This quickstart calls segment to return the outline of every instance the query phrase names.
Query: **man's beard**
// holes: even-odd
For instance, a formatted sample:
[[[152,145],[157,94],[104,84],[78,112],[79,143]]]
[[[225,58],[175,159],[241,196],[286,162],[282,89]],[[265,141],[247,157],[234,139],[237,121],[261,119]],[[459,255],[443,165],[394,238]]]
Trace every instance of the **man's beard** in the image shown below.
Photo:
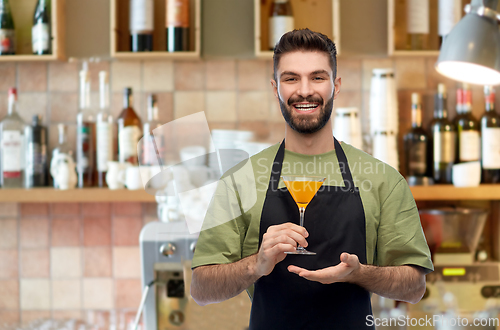
[[[329,120],[332,114],[334,97],[332,96],[324,105],[324,100],[321,98],[314,98],[310,96],[306,98],[297,98],[288,100],[288,106],[282,101],[280,97],[278,98],[282,114],[287,124],[295,131],[302,134],[311,134],[316,132],[323,128]],[[306,115],[297,114],[294,116],[292,115],[294,111],[290,105],[297,102],[301,102],[318,103],[321,108],[318,116],[314,118],[308,114]]]

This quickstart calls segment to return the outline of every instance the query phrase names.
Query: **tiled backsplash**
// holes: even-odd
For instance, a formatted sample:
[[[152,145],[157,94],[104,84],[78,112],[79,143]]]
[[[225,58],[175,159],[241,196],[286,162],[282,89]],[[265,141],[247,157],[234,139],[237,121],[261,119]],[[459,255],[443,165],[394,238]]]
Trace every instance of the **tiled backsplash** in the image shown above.
[[[120,114],[123,102],[122,89],[131,86],[134,90],[134,106],[142,118],[146,120],[146,104],[147,94],[154,93],[158,95],[161,122],[166,122],[196,112],[205,111],[211,128],[235,128],[256,130],[259,141],[278,142],[283,136],[284,126],[278,104],[272,92],[270,81],[272,74],[272,60],[200,60],[196,61],[123,61],[91,63],[92,105],[98,106],[98,71],[106,70],[110,71],[111,97],[111,112],[115,118]],[[49,129],[49,150],[57,143],[57,122],[75,126],[78,107],[78,73],[81,64],[75,63],[54,62],[50,63],[0,63],[0,119],[7,112],[7,92],[9,87],[16,86],[19,90],[19,112],[26,122],[30,122],[33,114],[42,114]],[[419,92],[423,94],[424,125],[431,120],[433,109],[433,95],[439,81],[448,84],[449,108],[452,115],[454,111],[456,84],[452,81],[441,77],[434,69],[435,57],[412,57],[408,58],[377,58],[353,59],[339,58],[338,71],[342,79],[341,93],[335,103],[335,107],[355,106],[361,109],[363,131],[368,132],[369,97],[371,70],[378,67],[391,67],[395,69],[400,106],[400,120],[402,133],[410,126],[410,92]],[[484,102],[481,88],[473,88],[474,111],[477,117],[481,114]],[[75,130],[70,130],[69,140],[74,141]]]
[[[16,323],[21,321],[24,325],[37,318],[84,318],[87,310],[133,310],[137,308],[140,300],[141,292],[140,258],[138,241],[140,231],[144,224],[156,218],[156,203],[56,203],[52,204],[0,203],[0,326],[4,323]]]
[[[83,318],[89,310],[137,309],[141,295],[138,237],[140,230],[145,223],[155,219],[156,205],[135,203],[35,204],[4,203],[0,203],[0,323],[26,323],[39,318]],[[280,111],[271,89],[272,61],[252,60],[201,60],[193,61],[102,62],[90,64],[92,84],[92,103],[97,106],[98,94],[98,70],[109,70],[111,79],[111,111],[116,118],[122,109],[122,88],[130,86],[134,88],[136,110],[145,119],[147,94],[153,92],[158,95],[161,123],[199,111],[205,111],[211,128],[246,129],[255,131],[259,140],[278,143],[283,137],[284,126]],[[0,119],[7,113],[7,89],[16,86],[19,90],[19,112],[26,122],[30,122],[33,114],[43,114],[45,124],[49,125],[49,149],[53,149],[57,139],[56,125],[62,122],[75,126],[78,107],[78,76],[79,64],[55,62],[51,63],[0,63]],[[378,67],[393,67],[395,72],[400,108],[400,137],[410,126],[410,94],[417,91],[423,94],[424,126],[432,119],[434,92],[439,81],[448,85],[450,116],[454,116],[456,84],[439,76],[434,69],[435,57],[413,57],[408,58],[394,58],[338,59],[338,72],[342,79],[341,93],[335,103],[336,107],[355,106],[361,109],[363,131],[368,132],[368,117],[371,70]],[[473,106],[476,117],[480,116],[484,104],[481,87],[473,87]],[[75,140],[75,129],[70,137],[70,142]]]

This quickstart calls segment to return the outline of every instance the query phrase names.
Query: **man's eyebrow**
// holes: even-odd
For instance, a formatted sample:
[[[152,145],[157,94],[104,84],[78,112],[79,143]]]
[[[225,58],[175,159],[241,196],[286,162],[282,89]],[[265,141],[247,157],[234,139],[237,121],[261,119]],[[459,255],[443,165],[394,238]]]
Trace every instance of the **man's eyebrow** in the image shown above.
[[[280,78],[284,76],[285,75],[294,76],[298,76],[298,74],[294,72],[290,71],[285,71],[280,74]]]
[[[313,71],[310,75],[326,74],[327,76],[331,76],[330,75],[327,70],[315,70],[317,71]],[[291,76],[298,76],[300,75],[296,73],[291,71],[285,71],[280,74],[280,78],[286,75]]]
[[[328,71],[324,70],[317,70],[313,72],[312,71],[311,75],[324,74],[325,74],[329,76],[329,75]]]

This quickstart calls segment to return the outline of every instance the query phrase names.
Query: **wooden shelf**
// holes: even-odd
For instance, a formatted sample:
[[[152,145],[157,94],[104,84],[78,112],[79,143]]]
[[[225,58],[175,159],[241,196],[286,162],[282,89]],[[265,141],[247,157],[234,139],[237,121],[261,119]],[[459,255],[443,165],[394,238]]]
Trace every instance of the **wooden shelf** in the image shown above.
[[[320,32],[326,35],[336,43],[337,53],[340,54],[340,38],[339,34],[340,26],[340,0],[317,1],[301,0],[291,0],[292,10],[293,8],[295,29],[308,28],[314,31]],[[254,42],[255,48],[255,54],[257,58],[266,59],[272,59],[273,52],[268,49],[268,34],[269,28],[268,19],[271,6],[273,0],[254,0],[254,24],[255,38]]]
[[[0,200],[3,202],[19,202],[42,203],[77,202],[155,202],[154,196],[148,194],[143,190],[129,190],[123,189],[115,190],[111,190],[104,188],[91,188],[64,190],[59,190],[47,187],[48,188],[18,189],[0,189]]]
[[[53,55],[18,55],[0,56],[0,62],[36,62],[53,61],[61,59],[56,55],[51,54]]]
[[[65,59],[64,43],[65,33],[64,22],[65,4],[65,0],[51,0],[52,48],[52,55],[32,55],[31,33],[33,13],[38,0],[18,0],[10,2],[12,10],[15,27],[16,39],[16,55],[0,56],[0,62],[43,61],[52,61]]]
[[[76,202],[155,202],[154,196],[150,195],[143,190],[129,190],[125,189],[115,190],[111,190],[104,188],[91,188],[64,190],[59,190],[48,187],[46,188],[20,189],[0,189],[0,201],[5,202],[29,202],[34,203],[39,202],[43,203]],[[463,200],[500,200],[500,185],[488,184],[484,184],[477,187],[463,188],[458,188],[451,185],[416,186],[410,187],[413,195],[416,201]]]
[[[116,52],[113,57],[119,60],[157,60],[161,59],[182,60],[196,60],[200,58],[199,53],[193,52],[170,52],[154,51],[152,52],[143,52],[139,53],[133,52]]]
[[[392,52],[392,56],[411,57],[409,56],[429,57],[438,57],[439,55],[439,51],[437,50],[424,50],[408,51],[396,50]]]
[[[430,26],[428,38],[428,49],[424,50],[406,50],[406,38],[407,34],[406,7],[406,0],[388,0],[388,54],[391,56],[438,56],[439,54],[438,16],[438,0],[429,0],[429,22]],[[466,0],[461,0],[461,8],[462,8],[471,1]],[[462,16],[465,14],[462,9]]]
[[[200,0],[190,0],[190,20],[189,51],[179,52],[166,52],[166,38],[165,21],[166,13],[165,0],[154,0],[154,20],[153,43],[153,52],[130,52],[129,13],[129,0],[110,0],[111,5],[110,16],[111,27],[110,28],[110,51],[111,57],[120,60],[142,60],[165,59],[176,59],[195,60],[200,58],[201,50],[201,7]]]
[[[410,187],[415,200],[418,201],[429,201],[433,200],[437,201],[442,200],[500,200],[500,185],[496,184],[484,184],[477,187],[458,188],[451,185],[416,186]]]

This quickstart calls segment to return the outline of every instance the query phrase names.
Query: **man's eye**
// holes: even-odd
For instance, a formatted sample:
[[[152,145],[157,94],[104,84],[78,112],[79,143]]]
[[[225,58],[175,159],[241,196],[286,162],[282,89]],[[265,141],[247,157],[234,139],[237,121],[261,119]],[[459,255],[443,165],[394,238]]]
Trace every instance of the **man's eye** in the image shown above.
[[[283,81],[287,82],[294,81],[297,79],[295,78],[284,78],[286,79]]]
[[[314,77],[313,80],[326,80],[322,77]]]

